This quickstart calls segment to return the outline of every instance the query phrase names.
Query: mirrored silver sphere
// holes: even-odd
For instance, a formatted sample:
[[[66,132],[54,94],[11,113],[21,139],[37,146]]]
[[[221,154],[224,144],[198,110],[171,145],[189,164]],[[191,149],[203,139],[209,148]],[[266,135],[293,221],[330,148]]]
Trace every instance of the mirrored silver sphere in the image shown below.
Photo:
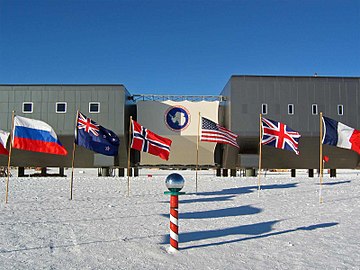
[[[174,190],[179,191],[183,188],[185,180],[184,180],[183,176],[177,173],[173,173],[167,176],[165,181],[166,187],[170,190]]]

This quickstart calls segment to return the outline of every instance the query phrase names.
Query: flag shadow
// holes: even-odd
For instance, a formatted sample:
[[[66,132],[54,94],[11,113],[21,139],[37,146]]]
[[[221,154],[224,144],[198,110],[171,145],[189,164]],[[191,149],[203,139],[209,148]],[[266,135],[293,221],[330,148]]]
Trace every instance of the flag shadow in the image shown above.
[[[333,185],[344,184],[352,182],[350,181],[352,180],[348,180],[346,181],[342,181],[332,182],[322,183],[322,185],[329,185],[329,186]]]
[[[217,218],[230,217],[246,215],[251,215],[260,213],[262,210],[259,208],[254,207],[250,205],[246,205],[246,206],[235,207],[229,208],[212,210],[195,212],[181,213],[179,213],[179,219],[200,219]],[[169,214],[163,214],[160,216],[169,217]]]
[[[245,194],[254,192],[258,190],[258,186],[250,186],[246,187],[234,188],[225,189],[218,191],[205,192],[193,193],[189,193],[189,195],[201,195],[205,196],[218,195],[234,195]],[[261,190],[265,190],[280,189],[294,188],[297,187],[298,183],[290,183],[286,184],[281,184],[265,185],[261,185]]]
[[[188,199],[183,200],[180,196],[179,202],[180,204],[195,203],[207,202],[211,202],[218,201],[216,202],[225,201],[231,201],[236,196],[232,195],[228,195],[230,196],[226,196],[210,197],[204,198]],[[167,201],[160,201],[160,203],[169,203],[168,199]]]

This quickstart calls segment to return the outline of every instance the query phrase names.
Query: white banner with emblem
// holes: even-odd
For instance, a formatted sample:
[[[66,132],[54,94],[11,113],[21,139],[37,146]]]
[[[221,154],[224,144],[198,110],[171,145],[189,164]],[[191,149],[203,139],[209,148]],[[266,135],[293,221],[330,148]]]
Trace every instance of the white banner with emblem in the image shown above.
[[[137,121],[143,126],[161,136],[166,137],[172,140],[172,144],[171,148],[170,157],[168,161],[163,160],[156,156],[151,155],[147,153],[141,152],[141,165],[158,165],[162,164],[171,165],[196,165],[196,145],[198,133],[199,117],[199,111],[202,116],[212,120],[218,123],[218,117],[219,101],[201,101],[197,102],[187,101],[183,101],[179,102],[167,100],[168,101],[137,101]],[[214,150],[217,143],[200,142],[199,147],[199,165],[214,165]]]

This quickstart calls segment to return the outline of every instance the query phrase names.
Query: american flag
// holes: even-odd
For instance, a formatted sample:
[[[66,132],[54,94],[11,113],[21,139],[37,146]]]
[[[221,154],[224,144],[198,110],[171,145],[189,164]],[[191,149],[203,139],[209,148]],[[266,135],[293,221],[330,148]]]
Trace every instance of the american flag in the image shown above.
[[[164,160],[168,160],[170,152],[170,147],[172,142],[170,139],[162,137],[149,130],[138,123],[132,119],[132,135],[131,148],[158,156]]]
[[[282,123],[273,120],[262,118],[262,144],[271,146],[282,149],[293,151],[299,156],[298,146],[299,138],[302,136],[298,132],[293,130],[286,125]]]
[[[200,140],[202,141],[211,142],[215,142],[225,144],[229,144],[235,147],[239,148],[239,146],[236,141],[238,135],[227,129],[208,119],[204,117],[202,117],[201,133]]]

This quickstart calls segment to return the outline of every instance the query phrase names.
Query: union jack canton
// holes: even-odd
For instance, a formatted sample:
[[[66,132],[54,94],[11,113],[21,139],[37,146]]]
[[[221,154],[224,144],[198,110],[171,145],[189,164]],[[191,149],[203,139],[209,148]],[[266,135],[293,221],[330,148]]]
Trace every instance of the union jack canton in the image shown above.
[[[78,145],[98,153],[109,156],[117,156],[120,142],[118,136],[112,131],[100,125],[80,112],[78,112],[77,119],[77,123],[75,131],[75,143]]]
[[[299,156],[298,143],[301,136],[298,132],[293,130],[286,125],[282,123],[273,120],[262,118],[262,144],[272,146],[276,148],[288,150],[293,151]]]

